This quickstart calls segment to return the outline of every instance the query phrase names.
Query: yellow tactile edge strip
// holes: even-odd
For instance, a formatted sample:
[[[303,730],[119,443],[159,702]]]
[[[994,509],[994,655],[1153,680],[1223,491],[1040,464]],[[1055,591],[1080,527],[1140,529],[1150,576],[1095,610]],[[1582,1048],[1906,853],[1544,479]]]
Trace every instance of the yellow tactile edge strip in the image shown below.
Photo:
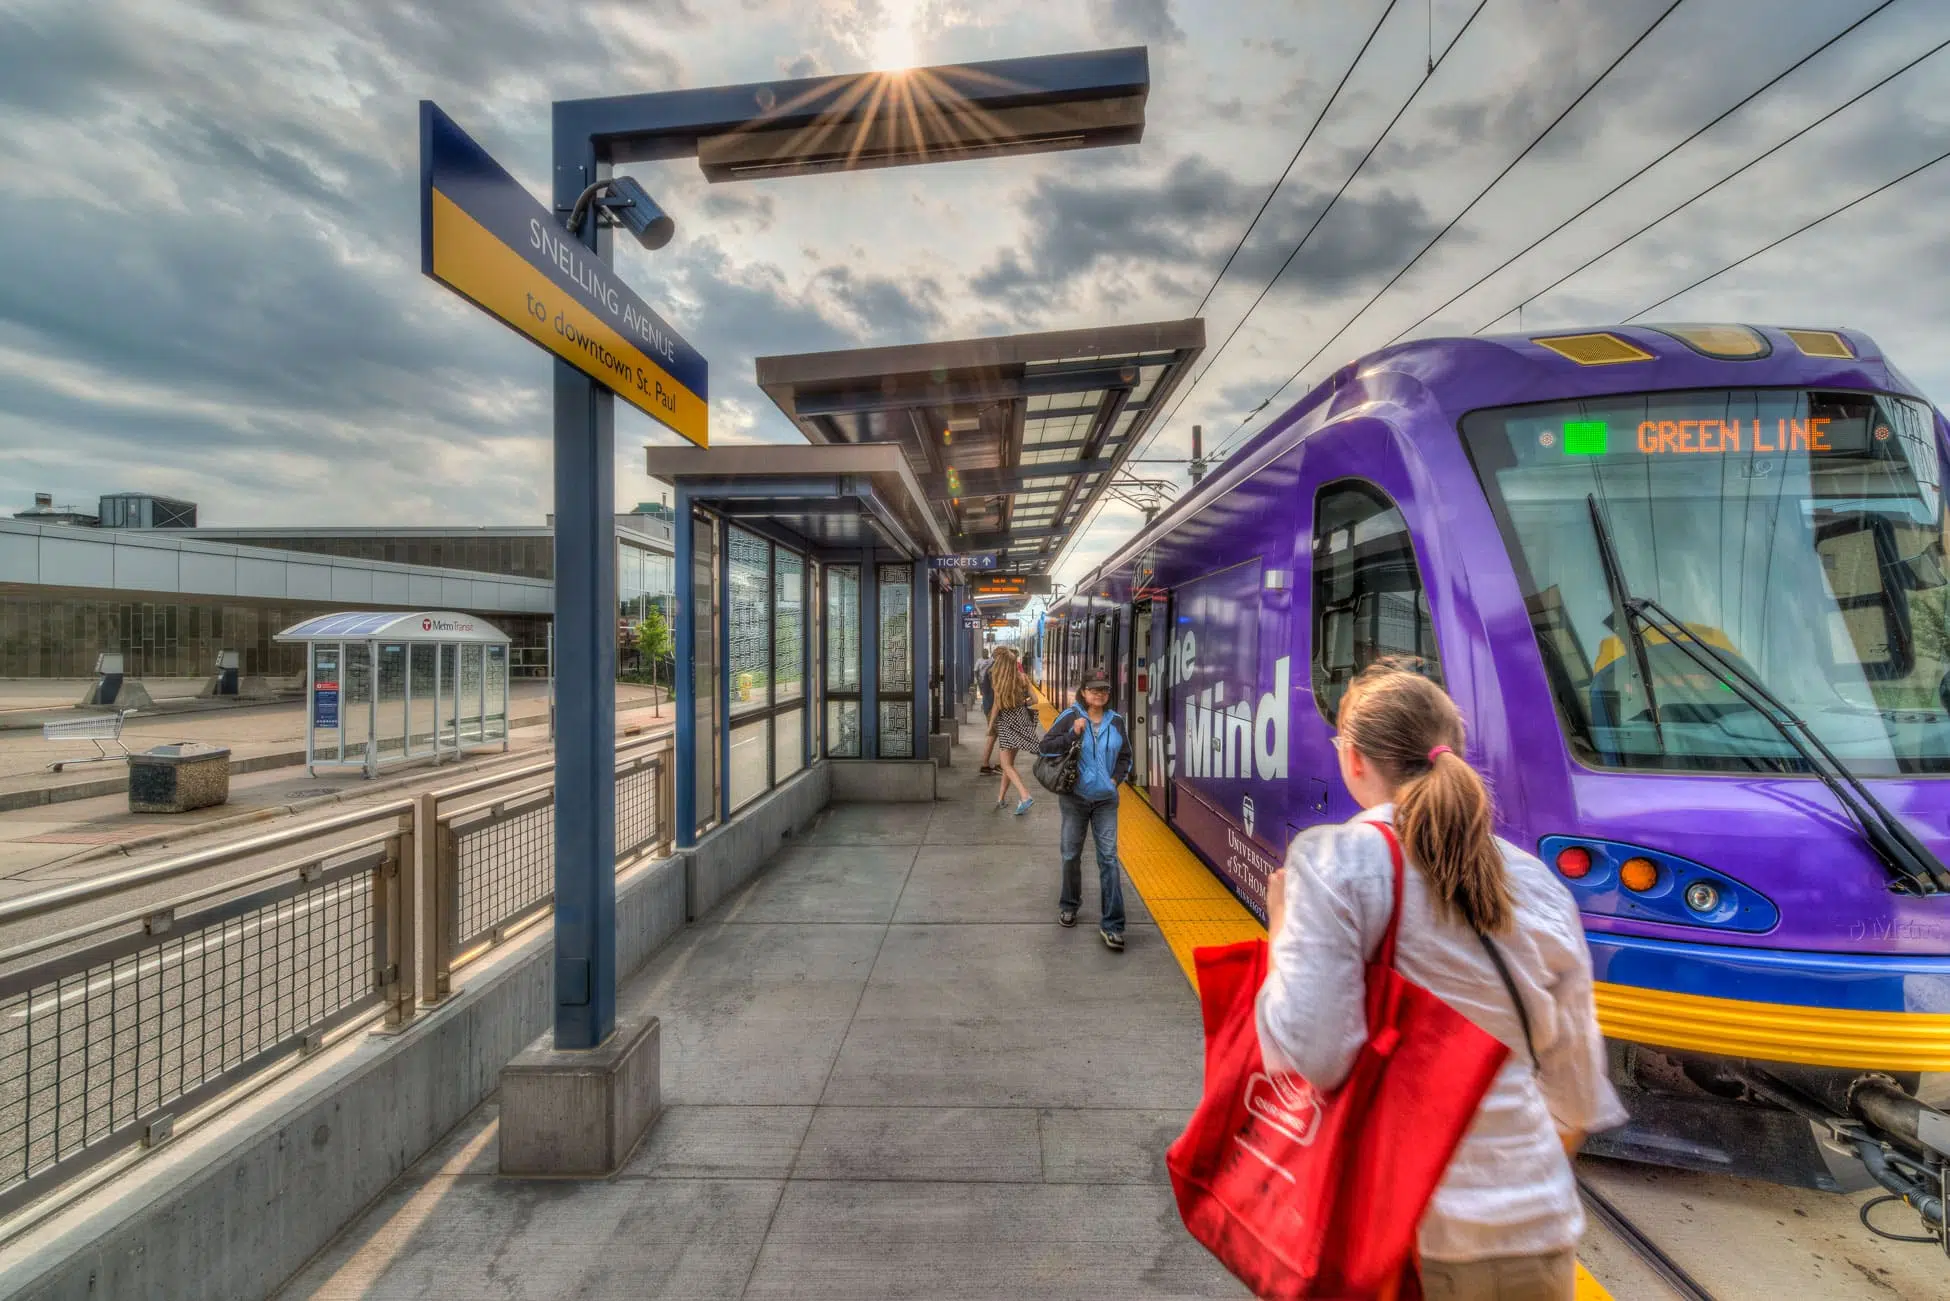
[[[1133,884],[1194,990],[1196,985],[1193,951],[1198,947],[1231,943],[1267,936],[1264,927],[1219,881],[1132,787],[1120,788],[1118,855]],[[1575,1301],[1612,1301],[1611,1295],[1580,1262],[1577,1270]],[[1054,723],[1056,711],[1044,695],[1036,693],[1042,726],[1045,730]]]

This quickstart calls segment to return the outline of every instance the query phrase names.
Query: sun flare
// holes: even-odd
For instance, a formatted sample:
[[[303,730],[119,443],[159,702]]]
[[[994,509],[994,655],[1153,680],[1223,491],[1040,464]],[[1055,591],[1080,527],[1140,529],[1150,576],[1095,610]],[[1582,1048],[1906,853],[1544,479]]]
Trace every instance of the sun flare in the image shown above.
[[[915,5],[912,0],[884,0],[885,25],[872,36],[870,57],[875,71],[901,71],[914,66],[917,54]]]

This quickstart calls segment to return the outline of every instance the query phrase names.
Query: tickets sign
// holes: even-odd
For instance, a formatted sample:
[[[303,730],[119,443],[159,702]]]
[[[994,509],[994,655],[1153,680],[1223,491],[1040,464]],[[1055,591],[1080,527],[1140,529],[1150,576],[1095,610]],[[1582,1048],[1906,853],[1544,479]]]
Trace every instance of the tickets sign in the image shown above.
[[[431,101],[421,101],[421,199],[423,272],[603,385],[662,424],[699,446],[708,446],[708,370],[707,361],[624,284],[609,265],[567,231],[561,222]]]

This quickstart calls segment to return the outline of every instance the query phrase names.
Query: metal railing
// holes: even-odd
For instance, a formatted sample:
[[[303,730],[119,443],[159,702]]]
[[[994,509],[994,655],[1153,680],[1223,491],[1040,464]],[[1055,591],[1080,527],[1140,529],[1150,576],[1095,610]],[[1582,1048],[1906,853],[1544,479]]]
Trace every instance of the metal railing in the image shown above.
[[[16,944],[0,954],[0,1216],[13,1211],[120,1151],[163,1142],[184,1115],[351,1024],[379,1019],[396,1028],[450,991],[452,970],[548,910],[553,898],[552,761],[541,761],[431,792],[0,903],[0,927],[56,917],[77,906],[124,895],[143,904]],[[668,741],[660,738],[619,749],[617,769],[617,868],[669,844]]]

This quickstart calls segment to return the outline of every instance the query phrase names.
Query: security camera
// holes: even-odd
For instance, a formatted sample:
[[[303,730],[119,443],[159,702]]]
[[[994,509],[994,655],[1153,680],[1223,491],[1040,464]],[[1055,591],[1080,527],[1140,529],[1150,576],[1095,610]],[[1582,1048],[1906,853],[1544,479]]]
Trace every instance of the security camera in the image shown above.
[[[654,251],[667,245],[674,235],[675,222],[633,177],[620,176],[610,179],[609,197],[602,205],[618,222],[632,233],[643,248]]]
[[[583,191],[572,206],[565,225],[571,233],[580,236],[584,214],[593,209],[610,214],[611,222],[629,230],[644,249],[653,251],[664,247],[674,235],[675,222],[633,177],[618,176],[596,182]],[[607,197],[596,197],[602,191],[607,191]]]

